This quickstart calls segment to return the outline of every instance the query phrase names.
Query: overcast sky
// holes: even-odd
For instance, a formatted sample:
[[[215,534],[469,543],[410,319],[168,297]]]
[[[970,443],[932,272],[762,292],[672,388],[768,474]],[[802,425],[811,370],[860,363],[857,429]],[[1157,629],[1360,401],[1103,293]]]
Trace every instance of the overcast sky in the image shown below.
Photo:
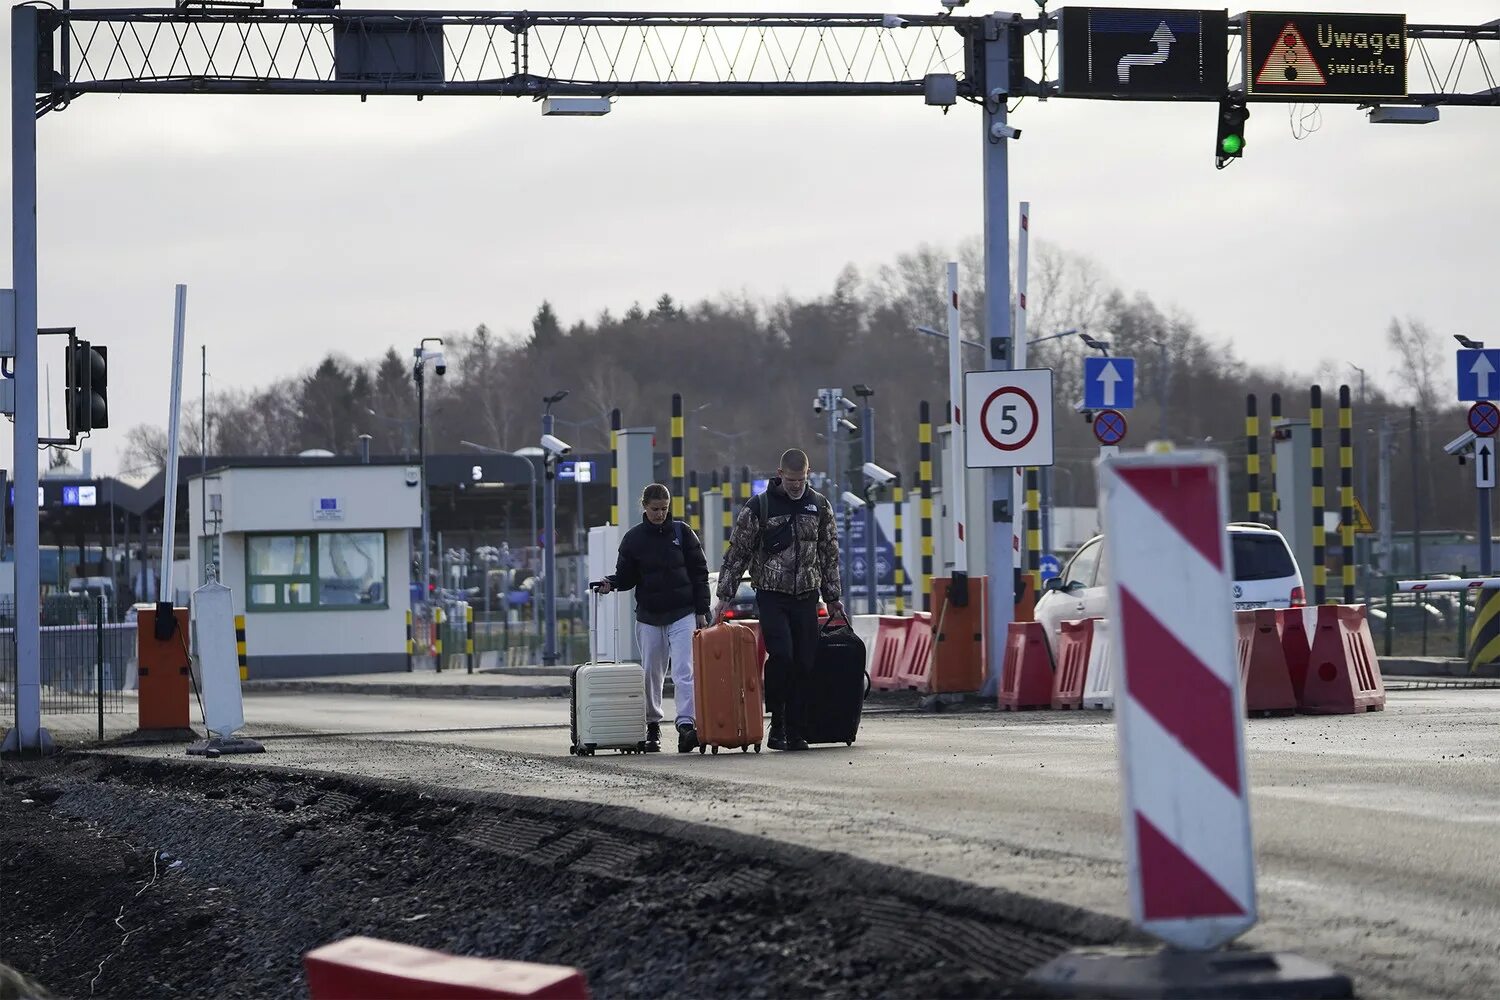
[[[198,346],[206,344],[213,387],[256,384],[309,367],[330,349],[361,358],[483,322],[500,331],[522,331],[540,300],[551,299],[565,323],[669,292],[682,301],[742,290],[756,297],[824,294],[847,262],[870,270],[923,242],[954,245],[981,227],[978,110],[963,103],[946,115],[911,98],[621,99],[606,118],[546,119],[524,100],[306,97],[85,97],[39,122],[41,325],[71,325],[110,348],[112,429],[94,435],[95,474],[114,472],[123,431],[137,422],[165,423],[174,283],[188,284],[187,393],[198,395]],[[1352,105],[1324,105],[1320,131],[1298,141],[1284,105],[1253,105],[1245,158],[1222,172],[1213,170],[1214,106],[1028,99],[1011,120],[1025,132],[1011,148],[1011,199],[1033,202],[1033,235],[1095,258],[1116,284],[1192,314],[1209,336],[1230,342],[1244,359],[1296,368],[1346,358],[1399,385],[1383,335],[1391,315],[1421,317],[1439,331],[1494,339],[1500,266],[1500,108],[1445,108],[1437,125],[1372,127]],[[1478,23],[1497,16],[1494,2],[1420,2],[1367,6],[1428,22]],[[534,9],[738,9],[749,5],[528,3]],[[936,11],[935,2],[880,5],[823,0],[774,9]],[[43,349],[52,363],[54,427],[62,434],[61,357],[54,342]],[[1358,10],[1360,5],[1320,0],[1317,9]],[[0,455],[13,467],[8,431]]]

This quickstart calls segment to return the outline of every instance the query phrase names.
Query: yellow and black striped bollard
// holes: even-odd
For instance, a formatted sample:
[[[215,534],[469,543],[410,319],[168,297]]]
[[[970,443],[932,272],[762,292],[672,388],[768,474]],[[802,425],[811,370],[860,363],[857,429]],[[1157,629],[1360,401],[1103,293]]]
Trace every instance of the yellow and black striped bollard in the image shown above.
[[[1342,569],[1342,600],[1345,605],[1355,603],[1354,496],[1352,483],[1353,473],[1352,419],[1351,393],[1349,385],[1340,385],[1338,402],[1340,493],[1340,532]]]
[[[671,441],[670,473],[672,480],[671,516],[676,519],[685,519],[686,493],[684,455],[684,431],[683,402],[681,394],[674,393],[671,400],[672,408],[670,431]]]
[[[929,402],[923,400],[919,406],[919,457],[918,488],[920,492],[919,526],[920,538],[920,572],[918,594],[914,604],[919,604],[923,611],[931,612],[931,592],[933,568],[933,502],[932,427]]]
[[[1314,604],[1321,605],[1326,601],[1326,542],[1325,509],[1326,503],[1324,479],[1325,467],[1325,455],[1323,443],[1324,413],[1321,386],[1313,386],[1310,390],[1310,403],[1311,471]]]
[[[1245,430],[1246,438],[1247,511],[1249,521],[1259,521],[1261,512],[1262,500],[1260,485],[1259,423],[1257,397],[1253,394],[1248,394],[1246,404]]]
[[[903,517],[905,496],[901,476],[898,474],[893,487],[894,511],[894,533],[893,544],[894,556],[893,579],[895,591],[895,610],[897,616],[904,616],[906,603],[903,540]]]
[[[1500,660],[1500,590],[1485,589],[1476,591],[1477,600],[1467,653],[1471,673],[1475,673],[1480,666],[1493,664]]]
[[[470,674],[474,673],[475,663],[475,629],[473,606],[465,605],[466,656],[467,662],[467,672]]]
[[[235,616],[234,620],[239,676],[242,682],[248,680],[248,664],[246,626],[246,616],[242,614]]]
[[[406,613],[406,649],[407,671],[411,673],[414,669],[413,663],[414,657],[413,613],[409,608]]]
[[[622,415],[620,409],[616,408],[611,411],[610,422],[609,449],[610,468],[609,472],[610,504],[609,523],[613,526],[619,526],[619,488],[618,435],[621,428]]]

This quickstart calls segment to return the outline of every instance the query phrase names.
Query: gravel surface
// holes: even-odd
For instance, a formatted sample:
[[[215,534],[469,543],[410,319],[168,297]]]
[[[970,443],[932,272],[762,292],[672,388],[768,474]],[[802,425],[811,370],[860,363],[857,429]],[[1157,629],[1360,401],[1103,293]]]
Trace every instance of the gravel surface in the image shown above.
[[[1039,923],[1019,923],[1005,894],[831,854],[609,807],[493,794],[436,792],[423,786],[206,762],[180,762],[80,754],[7,766],[0,797],[0,952],[7,962],[62,996],[245,997],[306,996],[300,956],[315,946],[357,933],[460,953],[578,966],[586,971],[595,996],[871,996],[956,997],[1005,995],[1025,971],[1074,945],[1117,941],[1124,926],[1057,906]]]

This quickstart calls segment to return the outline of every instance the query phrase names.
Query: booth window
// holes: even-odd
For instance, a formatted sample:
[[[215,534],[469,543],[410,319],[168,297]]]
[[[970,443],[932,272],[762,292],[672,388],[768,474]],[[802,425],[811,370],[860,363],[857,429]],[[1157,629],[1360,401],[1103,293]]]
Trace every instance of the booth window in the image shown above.
[[[247,537],[246,578],[249,607],[256,610],[383,609],[387,607],[385,535],[381,532],[327,532],[284,535],[251,535]]]

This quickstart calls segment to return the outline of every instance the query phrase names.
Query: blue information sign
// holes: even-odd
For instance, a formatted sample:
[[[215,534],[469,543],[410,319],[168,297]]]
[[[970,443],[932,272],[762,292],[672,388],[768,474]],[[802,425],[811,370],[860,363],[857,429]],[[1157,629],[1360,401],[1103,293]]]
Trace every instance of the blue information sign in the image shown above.
[[[1457,377],[1458,397],[1460,401],[1472,401],[1500,399],[1500,349],[1465,349],[1457,352]]]
[[[1135,362],[1134,358],[1089,356],[1084,359],[1084,404],[1086,408],[1095,410],[1107,408],[1119,410],[1132,409],[1134,404]]]

